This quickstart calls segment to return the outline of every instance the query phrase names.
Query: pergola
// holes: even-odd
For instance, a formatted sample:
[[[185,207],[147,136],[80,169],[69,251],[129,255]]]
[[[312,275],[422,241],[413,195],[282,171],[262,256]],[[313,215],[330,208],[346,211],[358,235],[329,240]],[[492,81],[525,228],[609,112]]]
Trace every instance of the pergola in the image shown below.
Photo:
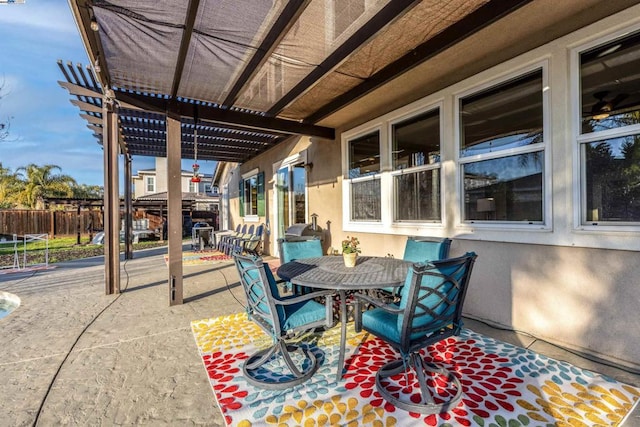
[[[131,155],[164,156],[168,158],[169,304],[182,304],[181,215],[180,159],[195,157],[194,136],[197,132],[197,159],[243,163],[296,134],[331,140],[335,138],[331,117],[374,90],[531,2],[531,0],[335,0],[252,0],[68,0],[90,59],[89,71],[78,65],[58,63],[67,81],[59,83],[68,90],[104,151],[105,187],[105,281],[107,293],[119,292],[119,251],[118,154],[125,154],[125,198],[130,206]]]

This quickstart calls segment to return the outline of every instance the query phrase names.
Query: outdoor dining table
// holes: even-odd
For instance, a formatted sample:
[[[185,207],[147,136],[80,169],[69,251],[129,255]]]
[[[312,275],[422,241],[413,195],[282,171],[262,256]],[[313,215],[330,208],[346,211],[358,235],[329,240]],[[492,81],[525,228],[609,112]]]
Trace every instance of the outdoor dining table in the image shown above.
[[[362,291],[381,288],[402,286],[412,263],[404,260],[387,257],[359,256],[355,267],[346,267],[341,256],[324,256],[322,257],[300,259],[283,264],[277,269],[277,276],[293,284],[313,288],[334,290],[338,293],[340,306],[341,333],[337,377],[337,382],[342,379],[346,342],[347,313],[346,300],[348,291]]]

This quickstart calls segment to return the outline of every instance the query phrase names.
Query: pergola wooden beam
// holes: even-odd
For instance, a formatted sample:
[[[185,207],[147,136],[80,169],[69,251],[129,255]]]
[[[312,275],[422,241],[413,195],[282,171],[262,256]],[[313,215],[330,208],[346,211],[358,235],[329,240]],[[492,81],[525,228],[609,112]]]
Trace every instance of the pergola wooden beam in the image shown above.
[[[292,134],[313,136],[331,140],[335,139],[335,129],[331,128],[302,123],[294,121],[248,113],[201,104],[195,104],[179,100],[164,98],[137,93],[118,91],[115,94],[117,100],[126,104],[136,106],[144,110],[193,119],[196,115],[199,120],[215,123],[236,125],[248,129],[253,129],[267,132],[272,131],[281,132]]]

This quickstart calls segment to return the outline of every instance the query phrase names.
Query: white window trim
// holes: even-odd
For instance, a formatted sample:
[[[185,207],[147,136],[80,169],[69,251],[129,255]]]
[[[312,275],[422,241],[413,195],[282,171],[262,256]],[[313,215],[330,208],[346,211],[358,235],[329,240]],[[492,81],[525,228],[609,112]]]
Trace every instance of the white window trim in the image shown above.
[[[255,175],[258,175],[259,171],[259,168],[255,168],[241,175],[241,179],[244,180],[245,180]]]
[[[552,146],[550,126],[551,94],[549,83],[549,59],[545,58],[528,64],[458,92],[454,93],[454,131],[456,176],[456,189],[455,193],[457,212],[455,227],[458,231],[478,233],[483,230],[499,232],[503,231],[508,232],[515,230],[520,230],[548,232],[553,230],[552,187]],[[460,157],[461,138],[460,125],[460,99],[472,95],[535,71],[542,69],[543,105],[543,139],[542,143],[506,150],[494,153],[472,156]],[[463,221],[464,208],[463,203],[464,187],[463,170],[462,165],[480,160],[487,160],[505,157],[513,155],[540,151],[544,152],[543,203],[543,219],[542,224],[511,221],[500,222],[496,221]]]
[[[621,128],[598,131],[587,134],[581,134],[581,107],[580,72],[580,54],[585,51],[633,33],[640,31],[640,23],[609,33],[571,47],[569,53],[570,57],[569,61],[570,75],[571,122],[573,178],[574,184],[573,189],[573,232],[590,234],[615,233],[640,233],[640,224],[634,225],[627,223],[619,224],[594,222],[590,224],[582,223],[583,204],[585,203],[582,191],[585,179],[581,153],[583,144],[612,138],[640,134],[640,124],[633,125]]]
[[[259,168],[255,168],[241,175],[241,180],[243,182],[252,177],[257,176],[260,172]],[[248,214],[245,211],[245,215],[242,218],[244,222],[251,223],[255,223],[259,222],[260,218],[258,215]],[[244,183],[243,185],[243,192],[244,190]],[[266,187],[266,182],[265,185]],[[266,188],[265,191],[266,193]],[[245,208],[246,210],[246,205]]]
[[[156,191],[156,177],[151,175],[145,177],[145,193],[148,194],[154,194]],[[149,183],[152,182],[153,187],[153,191],[149,191]]]
[[[302,163],[307,166],[308,162],[308,150],[305,149],[295,154],[285,158],[272,164],[272,177],[269,183],[272,184],[273,206],[274,206],[273,213],[273,224],[275,224],[274,231],[274,241],[283,236],[279,236],[277,224],[279,220],[278,213],[278,193],[275,188],[277,180],[277,174],[280,169],[284,167]],[[306,172],[305,200],[309,201],[308,187],[308,172]],[[306,202],[305,209],[305,218],[309,218],[309,204]],[[274,255],[277,256],[279,255],[278,251],[276,246]]]
[[[351,179],[349,177],[349,141],[353,140],[366,135],[378,132],[379,136],[380,164],[381,171],[385,170],[388,160],[384,158],[384,143],[388,138],[388,133],[387,128],[381,120],[355,128],[341,135],[343,174],[342,190],[343,197],[342,204],[348,208],[343,210],[343,230],[348,231],[371,232],[383,232],[385,229],[385,225],[389,223],[389,215],[388,208],[385,208],[384,204],[388,199],[388,180],[384,180],[385,174],[380,172],[373,175]],[[355,221],[351,220],[351,185],[355,182],[361,182],[374,179],[381,179],[381,221]]]

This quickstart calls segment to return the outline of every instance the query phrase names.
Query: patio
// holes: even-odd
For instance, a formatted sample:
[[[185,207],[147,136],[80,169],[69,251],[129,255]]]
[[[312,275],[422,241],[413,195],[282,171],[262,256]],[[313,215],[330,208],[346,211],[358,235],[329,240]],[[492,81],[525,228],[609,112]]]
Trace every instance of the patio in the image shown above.
[[[0,425],[127,425],[136,424],[159,425],[225,425],[217,407],[191,332],[190,321],[242,312],[239,302],[243,297],[234,266],[229,260],[185,268],[185,304],[167,308],[166,268],[164,261],[165,248],[136,252],[134,259],[121,264],[124,293],[115,296],[104,295],[104,260],[100,257],[59,264],[53,270],[0,275],[0,290],[17,294],[21,299],[21,306],[3,321],[0,345],[4,349],[0,369],[5,384],[0,390],[0,404],[4,409],[0,415]],[[640,376],[581,358],[556,347],[523,335],[491,328],[479,322],[467,319],[466,326],[477,332],[604,374],[631,385],[640,386]],[[625,426],[640,425],[640,410],[636,407]]]

